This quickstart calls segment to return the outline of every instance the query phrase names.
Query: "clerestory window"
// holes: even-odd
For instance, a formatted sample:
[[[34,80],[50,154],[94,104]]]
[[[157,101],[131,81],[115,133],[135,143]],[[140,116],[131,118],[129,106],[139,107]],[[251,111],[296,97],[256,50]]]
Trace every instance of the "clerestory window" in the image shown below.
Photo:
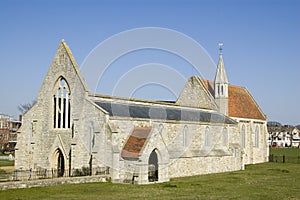
[[[70,114],[71,110],[70,101],[70,90],[68,85],[66,81],[63,77],[60,77],[57,82],[55,86],[55,91],[56,91],[53,98],[54,100],[54,128],[70,128]]]

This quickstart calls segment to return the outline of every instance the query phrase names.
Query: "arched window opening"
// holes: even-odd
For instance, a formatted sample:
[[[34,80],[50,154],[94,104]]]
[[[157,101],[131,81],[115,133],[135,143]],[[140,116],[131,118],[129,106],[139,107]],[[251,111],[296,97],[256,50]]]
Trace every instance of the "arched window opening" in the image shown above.
[[[206,127],[205,134],[205,143],[204,141],[205,146],[209,146],[210,144],[210,138],[209,131],[209,127]]]
[[[241,144],[242,148],[245,148],[245,125],[242,125],[241,132],[240,131],[241,139]]]
[[[187,147],[188,146],[187,142],[188,143],[187,139],[188,141],[188,127],[186,126],[184,126],[183,133],[183,147]]]
[[[227,146],[228,141],[228,137],[227,128],[224,128],[223,131],[223,146]]]
[[[223,95],[223,85],[221,85],[221,95]]]
[[[56,86],[55,87],[56,91],[54,95],[54,128],[70,128],[70,114],[71,110],[70,105],[70,90],[66,81],[63,77],[60,77],[57,82]]]
[[[90,122],[89,130],[90,140],[90,154],[92,154],[92,149],[94,148],[95,144],[95,135],[93,123],[94,122]]]
[[[154,149],[150,155],[148,163],[148,181],[151,182],[158,181],[158,158],[157,154],[155,150]]]

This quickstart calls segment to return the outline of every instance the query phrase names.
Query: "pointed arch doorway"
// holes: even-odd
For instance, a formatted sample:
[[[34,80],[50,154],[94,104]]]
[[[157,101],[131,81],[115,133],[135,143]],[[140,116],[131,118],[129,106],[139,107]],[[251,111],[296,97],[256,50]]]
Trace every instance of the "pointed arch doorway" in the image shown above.
[[[158,181],[158,155],[157,157],[156,149],[154,149],[151,153],[149,157],[148,164],[148,181],[151,182]]]
[[[55,153],[56,167],[57,172],[57,176],[60,177],[64,176],[65,170],[65,161],[64,156],[61,150],[59,149],[57,149]]]

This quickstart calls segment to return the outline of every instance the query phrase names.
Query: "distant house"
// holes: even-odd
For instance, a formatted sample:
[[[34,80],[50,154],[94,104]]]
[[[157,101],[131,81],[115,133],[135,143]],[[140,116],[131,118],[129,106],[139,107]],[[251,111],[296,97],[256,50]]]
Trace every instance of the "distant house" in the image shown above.
[[[299,149],[300,145],[300,130],[297,128],[296,127],[292,133],[293,133],[292,143],[292,147],[298,147]]]
[[[21,121],[16,120],[9,116],[4,114],[0,114],[0,151],[2,152],[9,151],[13,151],[15,147],[17,139],[17,131],[21,125]]]
[[[268,123],[268,130],[269,136],[268,143],[270,147],[275,147],[273,148],[280,147],[282,148],[287,147],[298,147],[299,149],[300,139],[300,132],[298,128],[296,127],[291,126],[287,125],[283,126],[280,124],[276,124],[276,125]]]

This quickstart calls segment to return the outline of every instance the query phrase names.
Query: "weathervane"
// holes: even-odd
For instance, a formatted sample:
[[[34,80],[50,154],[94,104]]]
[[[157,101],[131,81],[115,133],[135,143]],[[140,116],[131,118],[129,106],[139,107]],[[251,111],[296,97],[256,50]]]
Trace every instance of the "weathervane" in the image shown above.
[[[223,43],[218,43],[220,54],[222,54],[223,47]]]

